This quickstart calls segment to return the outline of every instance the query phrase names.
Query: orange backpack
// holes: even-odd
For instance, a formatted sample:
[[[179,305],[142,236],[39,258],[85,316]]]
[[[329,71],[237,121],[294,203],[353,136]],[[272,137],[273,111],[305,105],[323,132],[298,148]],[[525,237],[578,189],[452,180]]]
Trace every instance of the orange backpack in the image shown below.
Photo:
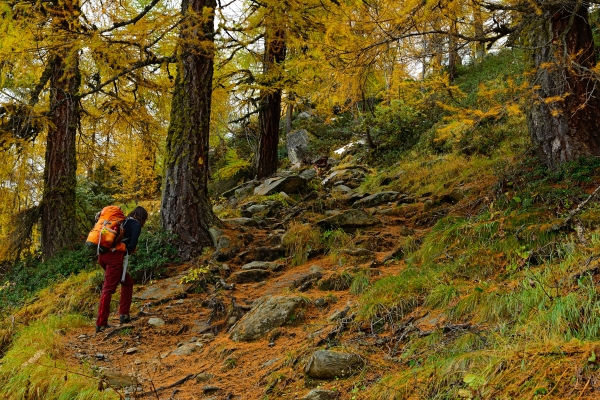
[[[122,210],[117,206],[106,206],[99,214],[98,220],[93,228],[88,235],[86,243],[89,247],[95,247],[98,254],[105,253],[109,251],[126,251],[126,245],[121,242],[124,233],[123,224],[126,218]]]

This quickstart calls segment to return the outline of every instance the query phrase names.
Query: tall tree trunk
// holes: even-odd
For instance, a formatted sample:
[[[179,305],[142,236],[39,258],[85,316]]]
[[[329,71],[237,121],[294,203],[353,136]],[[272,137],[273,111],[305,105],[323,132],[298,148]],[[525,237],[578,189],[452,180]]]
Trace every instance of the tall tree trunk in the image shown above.
[[[535,68],[533,83],[534,91],[533,100],[528,111],[528,124],[533,143],[537,146],[537,150],[540,160],[550,168],[555,168],[566,161],[573,161],[585,156],[600,156],[600,93],[597,87],[597,81],[590,71],[595,63],[593,37],[588,21],[588,12],[586,6],[576,7],[582,3],[571,0],[568,4],[551,8],[544,11],[543,20],[539,27],[531,29],[532,54]]]
[[[484,35],[484,30],[483,19],[481,11],[481,7],[478,3],[474,1],[472,7],[473,5],[473,21],[476,38],[482,38]],[[476,62],[480,62],[484,57],[486,53],[486,49],[484,43],[480,41],[476,41],[474,47],[474,58]]]
[[[285,131],[286,135],[290,133],[292,128],[292,119],[294,108],[294,103],[295,97],[294,93],[289,93],[288,98],[288,102],[286,110],[286,112]]]
[[[265,36],[265,50],[263,64],[263,74],[265,78],[264,84],[266,88],[262,90],[261,97],[259,104],[259,128],[260,134],[258,152],[256,160],[258,178],[264,178],[276,172],[278,165],[279,124],[280,120],[282,91],[279,80],[280,76],[279,64],[283,62],[285,58],[286,49],[285,42],[285,34],[284,29],[268,27]]]
[[[220,223],[213,213],[207,190],[208,170],[209,131],[212,89],[214,47],[214,10],[216,6],[216,0],[182,0],[182,11],[185,21],[182,27],[177,76],[172,101],[171,119],[167,136],[167,147],[165,179],[161,208],[162,226],[179,236],[179,254],[184,261],[202,253],[203,246],[212,246],[209,230],[210,226]],[[211,9],[210,18],[203,19],[206,9]]]
[[[448,46],[449,46],[448,53],[448,65],[449,81],[452,82],[455,80],[457,72],[457,67],[463,64],[458,53],[458,41],[456,36],[458,33],[457,26],[456,22],[452,21],[450,27],[450,32]]]
[[[57,55],[51,60],[52,66],[52,75],[50,79],[50,116],[52,125],[48,132],[46,147],[43,196],[42,203],[42,251],[45,257],[51,257],[63,248],[72,246],[76,239],[75,207],[76,185],[76,135],[80,117],[79,100],[76,94],[80,86],[80,76],[77,52],[73,51],[69,54],[65,51]]]

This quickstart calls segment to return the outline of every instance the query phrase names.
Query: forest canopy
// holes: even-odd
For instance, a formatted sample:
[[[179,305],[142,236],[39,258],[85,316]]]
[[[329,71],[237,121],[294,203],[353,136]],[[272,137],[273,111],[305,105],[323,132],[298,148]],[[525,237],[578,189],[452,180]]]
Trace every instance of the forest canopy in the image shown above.
[[[600,156],[598,77],[596,46],[598,11],[594,2],[558,1],[425,1],[421,2],[310,0],[270,1],[97,1],[61,0],[39,1],[14,0],[0,2],[0,146],[5,162],[0,165],[0,220],[1,260],[13,260],[33,252],[49,257],[80,242],[95,212],[104,205],[117,202],[126,205],[162,198],[162,205],[154,204],[154,211],[161,210],[162,225],[181,236],[180,252],[187,259],[211,244],[208,228],[219,224],[210,207],[224,181],[269,177],[284,163],[284,136],[293,129],[293,122],[302,112],[316,117],[332,130],[317,139],[322,151],[358,139],[364,140],[370,152],[396,158],[420,143],[435,153],[468,146],[474,130],[508,116],[525,115],[531,144],[541,162],[551,169],[581,157]],[[511,54],[514,71],[498,71],[498,85],[467,93],[455,84],[467,66],[477,66],[491,54]],[[184,206],[176,204],[186,190],[191,190]],[[341,116],[350,116],[344,128],[337,129]]]

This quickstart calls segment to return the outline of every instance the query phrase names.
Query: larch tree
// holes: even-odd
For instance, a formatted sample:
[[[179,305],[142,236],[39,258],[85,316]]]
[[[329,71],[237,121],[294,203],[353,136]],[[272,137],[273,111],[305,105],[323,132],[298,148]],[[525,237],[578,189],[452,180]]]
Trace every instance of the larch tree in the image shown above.
[[[271,175],[277,171],[278,161],[279,127],[281,112],[282,90],[282,67],[286,54],[286,29],[282,22],[282,18],[278,18],[278,14],[286,12],[279,7],[273,7],[264,17],[265,30],[264,37],[264,45],[263,68],[259,106],[259,144],[256,159],[256,165],[257,177],[260,179]]]
[[[19,140],[34,140],[39,136],[45,139],[45,162],[42,188],[34,189],[43,192],[39,204],[31,208],[41,216],[41,247],[44,257],[51,257],[64,247],[69,247],[80,241],[75,215],[77,175],[77,136],[82,134],[82,115],[87,115],[85,109],[86,99],[99,98],[104,101],[104,114],[119,114],[114,107],[107,107],[106,98],[122,100],[120,93],[130,93],[132,98],[139,97],[143,87],[152,85],[152,73],[136,80],[136,73],[147,67],[168,63],[172,57],[155,55],[160,43],[178,23],[169,16],[155,18],[149,26],[144,19],[159,1],[155,0],[142,7],[123,3],[116,5],[100,5],[100,12],[94,14],[90,3],[83,10],[78,0],[17,1],[2,8],[6,29],[1,37],[3,61],[0,65],[3,76],[3,95],[0,113],[3,120],[0,131],[3,142],[9,147]],[[120,115],[131,115],[134,108],[130,107]],[[35,218],[28,218],[29,223],[35,223]],[[137,109],[142,102],[135,101]]]
[[[598,87],[600,80],[596,67],[596,57],[592,32],[589,22],[588,7],[585,3],[577,1],[563,1],[545,5],[540,19],[533,11],[529,16],[530,21],[524,32],[529,39],[534,70],[532,81],[533,95],[527,113],[530,134],[540,159],[550,168],[555,168],[565,162],[574,161],[582,157],[600,156],[600,91]]]
[[[509,0],[501,2],[483,1],[474,3],[472,7],[465,7],[459,2],[445,2],[397,3],[384,1],[364,3],[358,6],[370,19],[351,20],[352,12],[346,12],[347,18],[340,18],[339,29],[335,32],[343,38],[333,47],[347,65],[355,65],[376,59],[378,53],[392,44],[407,47],[413,37],[423,37],[423,43],[435,43],[440,34],[452,39],[447,50],[450,76],[455,70],[458,50],[476,42],[472,57],[478,59],[484,54],[484,46],[490,47],[495,44],[525,48],[528,57],[527,61],[533,69],[531,76],[531,96],[526,106],[526,111],[531,139],[541,162],[552,169],[564,163],[582,158],[600,155],[600,99],[598,85],[600,78],[596,68],[596,57],[588,13],[592,3],[572,0],[536,1]],[[423,64],[427,58],[439,58],[438,48],[433,54],[422,56]],[[423,45],[414,49],[415,56],[429,47]],[[344,23],[351,22],[351,29],[344,29]],[[506,38],[504,44],[498,41]]]
[[[207,189],[209,136],[214,55],[214,13],[217,0],[183,0],[181,11],[184,19],[181,25],[180,42],[177,58],[178,69],[172,101],[170,125],[168,129],[164,184],[161,207],[161,216],[163,227],[179,236],[179,255],[185,261],[202,253],[203,247],[213,245],[208,229],[219,222],[213,212]]]

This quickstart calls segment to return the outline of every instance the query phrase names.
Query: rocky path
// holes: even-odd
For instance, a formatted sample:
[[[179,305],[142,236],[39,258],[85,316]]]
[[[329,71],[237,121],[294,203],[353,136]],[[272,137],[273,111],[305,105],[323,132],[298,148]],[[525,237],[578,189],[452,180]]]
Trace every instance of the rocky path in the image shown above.
[[[392,191],[384,191],[370,195],[359,194],[354,189],[366,175],[362,169],[335,171],[323,178],[309,171],[300,176],[291,174],[268,180],[261,185],[253,181],[231,191],[230,204],[243,216],[224,220],[226,227],[212,232],[216,248],[214,253],[194,263],[170,267],[166,279],[135,288],[134,298],[136,312],[130,325],[118,325],[118,316],[109,321],[114,327],[96,336],[91,326],[67,338],[70,364],[88,364],[102,380],[101,388],[117,390],[122,398],[141,399],[359,399],[361,391],[394,368],[394,362],[387,357],[389,339],[376,333],[369,324],[356,322],[355,316],[358,297],[349,290],[351,279],[360,271],[368,271],[371,282],[388,275],[397,274],[402,268],[400,238],[407,235],[418,238],[432,213],[431,199],[417,199]],[[352,240],[347,248],[339,249],[337,258],[316,251],[303,265],[292,266],[292,259],[280,243],[291,222],[303,222],[324,230],[341,228],[350,233]],[[200,266],[210,269],[203,280],[183,283],[189,271]],[[278,194],[279,200],[245,201],[252,191],[263,196]],[[319,194],[305,188],[311,179],[319,179],[324,189]],[[285,200],[289,194],[297,194],[301,201]]]

